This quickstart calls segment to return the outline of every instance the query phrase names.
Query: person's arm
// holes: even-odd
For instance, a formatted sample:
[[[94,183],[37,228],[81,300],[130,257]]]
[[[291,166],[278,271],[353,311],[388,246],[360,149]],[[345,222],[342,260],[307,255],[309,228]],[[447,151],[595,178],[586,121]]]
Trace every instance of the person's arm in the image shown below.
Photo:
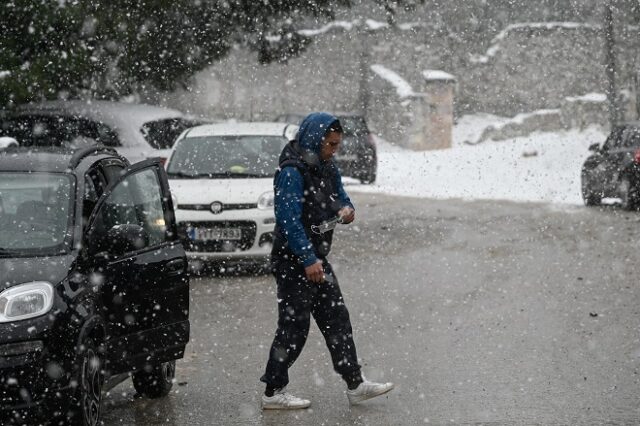
[[[304,181],[302,176],[298,170],[294,167],[286,167],[280,171],[275,183],[275,191],[274,204],[276,220],[277,224],[283,231],[292,252],[301,259],[305,267],[315,264],[318,260],[315,255],[313,247],[307,236],[302,223],[302,215],[304,191]]]
[[[340,210],[338,211],[338,215],[342,218],[342,222],[346,224],[353,222],[355,218],[355,210],[354,206],[344,188],[341,176],[336,166],[336,173],[335,171],[336,181],[335,183],[338,196],[341,206]]]

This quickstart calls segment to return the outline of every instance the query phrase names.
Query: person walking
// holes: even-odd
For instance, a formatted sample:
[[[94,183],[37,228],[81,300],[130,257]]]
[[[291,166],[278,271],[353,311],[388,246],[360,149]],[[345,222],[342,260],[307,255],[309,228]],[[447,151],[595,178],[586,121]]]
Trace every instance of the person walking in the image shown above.
[[[331,248],[333,230],[326,223],[351,223],[355,218],[355,209],[342,184],[340,174],[332,158],[339,148],[343,132],[340,122],[335,116],[325,113],[312,113],[303,120],[294,140],[288,143],[280,155],[280,166],[274,178],[274,202],[276,222],[273,247],[271,255],[273,273],[277,282],[278,321],[265,372],[260,380],[267,385],[261,402],[263,409],[299,409],[309,407],[312,402],[285,392],[289,380],[288,371],[301,353],[307,338],[312,315],[323,335],[330,353],[335,371],[342,376],[347,385],[347,396],[350,403],[355,404],[391,391],[395,385],[391,383],[375,383],[364,379],[358,362],[349,315],[335,275],[327,257]]]

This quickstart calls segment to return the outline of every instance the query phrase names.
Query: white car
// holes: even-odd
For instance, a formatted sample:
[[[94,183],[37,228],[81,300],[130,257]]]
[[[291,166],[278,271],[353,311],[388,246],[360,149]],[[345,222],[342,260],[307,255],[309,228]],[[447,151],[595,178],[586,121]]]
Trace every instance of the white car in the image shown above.
[[[295,137],[298,126],[284,123],[224,123],[198,126],[185,131],[177,140],[172,149],[166,166],[172,193],[178,225],[186,240],[187,255],[192,259],[227,267],[250,263],[265,266],[268,260],[272,245],[275,220],[273,206],[273,177],[278,165],[279,156],[284,146]],[[197,270],[201,262],[192,262]]]

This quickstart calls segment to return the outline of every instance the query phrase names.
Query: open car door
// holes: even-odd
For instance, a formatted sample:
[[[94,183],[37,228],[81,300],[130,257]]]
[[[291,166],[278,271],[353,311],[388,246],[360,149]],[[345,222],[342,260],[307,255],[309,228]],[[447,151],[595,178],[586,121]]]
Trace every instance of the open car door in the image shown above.
[[[110,183],[98,201],[90,219],[84,243],[97,260],[93,266],[94,276],[102,282],[102,300],[107,316],[107,370],[112,374],[138,370],[183,357],[185,347],[189,339],[189,283],[186,254],[178,237],[173,208],[166,174],[159,160],[151,159],[129,166],[118,179]]]

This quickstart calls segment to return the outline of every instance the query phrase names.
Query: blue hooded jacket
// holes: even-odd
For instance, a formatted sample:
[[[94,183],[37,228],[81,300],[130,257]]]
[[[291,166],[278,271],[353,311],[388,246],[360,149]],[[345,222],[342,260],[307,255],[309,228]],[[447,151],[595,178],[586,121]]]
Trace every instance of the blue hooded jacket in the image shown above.
[[[305,267],[313,264],[318,260],[302,223],[304,192],[304,178],[298,169],[292,165],[283,168],[277,176],[274,184],[275,188],[274,206],[277,225],[282,229],[290,249],[295,255],[301,259]],[[321,168],[330,166],[332,160],[326,161],[320,160],[321,143],[329,127],[338,119],[333,115],[326,113],[310,113],[302,122],[296,135],[297,144],[301,151],[305,162],[316,165]],[[336,180],[335,185],[340,203],[344,207],[354,207],[344,189],[340,175],[336,168]]]

